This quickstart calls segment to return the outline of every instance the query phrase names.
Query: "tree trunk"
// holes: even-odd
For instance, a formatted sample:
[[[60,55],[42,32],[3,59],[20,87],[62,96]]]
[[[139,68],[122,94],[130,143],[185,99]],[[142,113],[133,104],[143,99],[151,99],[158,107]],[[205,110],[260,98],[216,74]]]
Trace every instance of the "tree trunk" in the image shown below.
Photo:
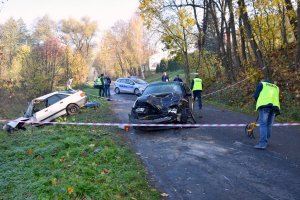
[[[233,9],[232,0],[228,0],[228,5],[230,13],[229,26],[231,30],[232,42],[233,53],[233,57],[235,62],[234,63],[238,69],[238,71],[241,67],[241,63],[239,54],[238,49],[237,38],[236,36],[235,23]]]
[[[298,21],[297,18],[299,18],[299,15],[296,16],[296,14],[292,4],[291,0],[285,0],[287,13],[288,13],[289,20],[291,25],[292,25],[295,38],[297,39],[298,38],[297,29],[298,29],[297,24],[298,24],[297,21]],[[299,5],[297,5],[297,15],[298,13],[298,9]],[[297,1],[298,3],[298,0]]]
[[[241,17],[239,17],[239,29],[241,41],[241,48],[242,62],[244,66],[245,66],[245,65],[247,62],[246,45],[245,42],[245,35],[244,28],[243,26]]]
[[[288,41],[287,37],[286,22],[285,17],[286,13],[285,8],[283,5],[281,12],[280,10],[282,18],[281,25],[282,42],[283,43],[284,53],[287,58],[289,57],[288,54]],[[280,4],[278,7],[280,8]]]
[[[232,53],[231,40],[230,27],[226,25],[226,39],[227,37],[226,46],[226,54],[228,70],[229,74],[228,75],[230,80],[232,81],[236,81],[235,70],[233,66],[232,57]]]
[[[296,59],[295,61],[296,69],[299,69],[300,63],[300,38],[298,38],[296,42]],[[299,21],[300,19],[300,0],[297,0],[297,21]],[[300,23],[297,23],[297,32],[300,33]]]
[[[191,81],[190,83],[190,68],[189,63],[188,50],[188,46],[187,42],[186,33],[185,29],[183,27],[184,44],[183,53],[185,61],[185,66],[184,68],[186,80],[186,84],[189,85],[190,85]]]
[[[252,32],[252,28],[249,20],[248,15],[245,4],[244,0],[238,0],[239,10],[240,8],[240,14],[244,24],[245,28],[246,35],[249,41],[257,63],[263,72],[264,76],[265,79],[269,79],[269,72],[268,68],[265,64],[264,61],[263,56],[256,42]]]
[[[206,36],[203,36],[200,24],[199,24],[197,12],[195,2],[195,0],[192,0],[191,2],[193,10],[193,13],[197,29],[198,33],[197,43],[198,53],[197,72],[200,69],[201,65],[201,59],[202,43],[202,39]],[[203,29],[204,27],[205,20],[203,23]],[[205,9],[204,11],[204,17],[205,15]],[[186,3],[188,4],[187,0]],[[205,1],[206,3],[206,0]]]

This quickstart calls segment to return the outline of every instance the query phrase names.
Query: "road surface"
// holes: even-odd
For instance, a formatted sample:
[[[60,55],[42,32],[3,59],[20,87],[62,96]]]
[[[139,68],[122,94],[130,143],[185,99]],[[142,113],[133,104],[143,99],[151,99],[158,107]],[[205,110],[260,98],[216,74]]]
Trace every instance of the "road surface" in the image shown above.
[[[259,150],[252,148],[258,141],[246,137],[243,128],[193,128],[175,129],[159,131],[136,131],[132,129],[128,132],[124,134],[136,152],[140,157],[147,169],[152,183],[160,190],[168,194],[168,199],[189,199],[193,200],[206,199],[212,200],[219,199],[242,199],[246,200],[261,199],[285,199],[292,200],[300,199],[300,131],[299,127],[278,127],[273,129],[273,133],[267,150]],[[246,123],[254,121],[255,117],[248,116],[240,113],[219,109],[205,104],[202,113],[203,119],[198,118],[196,123]],[[112,98],[121,101],[112,101],[114,111],[121,122],[128,122],[128,115],[136,98],[134,95],[126,94],[121,94],[117,95],[113,94]],[[255,130],[256,138],[258,138],[258,130]],[[196,109],[196,119],[199,112]]]

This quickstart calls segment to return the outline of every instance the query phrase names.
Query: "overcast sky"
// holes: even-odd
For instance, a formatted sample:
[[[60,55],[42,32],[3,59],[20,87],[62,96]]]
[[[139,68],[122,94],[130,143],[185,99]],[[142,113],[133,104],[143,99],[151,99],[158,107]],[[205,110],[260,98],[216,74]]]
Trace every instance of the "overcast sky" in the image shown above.
[[[98,23],[99,30],[103,30],[107,29],[113,25],[117,20],[121,19],[126,20],[130,18],[134,12],[138,10],[138,0],[8,0],[0,0],[0,4],[2,1],[6,2],[0,6],[0,23],[5,22],[9,17],[13,17],[16,19],[22,18],[30,28],[32,24],[38,17],[41,17],[47,14],[53,20],[57,21],[71,17],[78,19],[82,18],[84,16],[89,16],[92,20],[96,20]]]

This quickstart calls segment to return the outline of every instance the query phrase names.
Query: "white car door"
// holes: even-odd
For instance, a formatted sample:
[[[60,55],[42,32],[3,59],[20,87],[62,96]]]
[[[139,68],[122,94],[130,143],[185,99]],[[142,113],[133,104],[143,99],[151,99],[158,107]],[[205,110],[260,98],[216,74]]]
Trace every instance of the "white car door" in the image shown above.
[[[128,79],[126,79],[127,91],[129,93],[134,93],[135,85],[135,84],[132,80]]]
[[[127,79],[121,79],[119,84],[119,88],[121,92],[126,93],[128,92],[128,88]]]
[[[37,121],[49,121],[55,118],[59,115],[61,116],[61,115],[66,113],[65,110],[66,106],[64,104],[61,100],[61,98],[57,95],[53,95],[49,97],[43,102],[47,107],[35,113],[34,115]]]

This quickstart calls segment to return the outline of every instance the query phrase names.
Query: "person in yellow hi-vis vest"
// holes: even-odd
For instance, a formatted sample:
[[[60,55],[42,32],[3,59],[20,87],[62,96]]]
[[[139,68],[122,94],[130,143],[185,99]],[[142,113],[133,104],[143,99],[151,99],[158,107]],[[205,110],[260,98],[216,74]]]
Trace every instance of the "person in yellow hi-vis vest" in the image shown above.
[[[101,97],[105,96],[104,93],[104,80],[103,82],[104,75],[102,74],[95,80],[98,90],[99,88],[99,97]]]
[[[274,121],[276,115],[280,114],[279,88],[278,86],[273,83],[273,81],[265,80],[263,80],[257,85],[254,97],[256,101],[256,110],[258,111],[259,115],[260,140],[258,144],[254,146],[254,148],[259,149],[266,149],[271,133],[272,125]]]
[[[195,74],[195,78],[192,80],[191,85],[191,89],[193,92],[194,101],[195,101],[197,97],[198,101],[198,102],[199,110],[203,109],[202,108],[202,100],[201,95],[203,87],[202,80],[203,79],[200,79],[198,74]],[[203,116],[199,116],[200,118]]]

